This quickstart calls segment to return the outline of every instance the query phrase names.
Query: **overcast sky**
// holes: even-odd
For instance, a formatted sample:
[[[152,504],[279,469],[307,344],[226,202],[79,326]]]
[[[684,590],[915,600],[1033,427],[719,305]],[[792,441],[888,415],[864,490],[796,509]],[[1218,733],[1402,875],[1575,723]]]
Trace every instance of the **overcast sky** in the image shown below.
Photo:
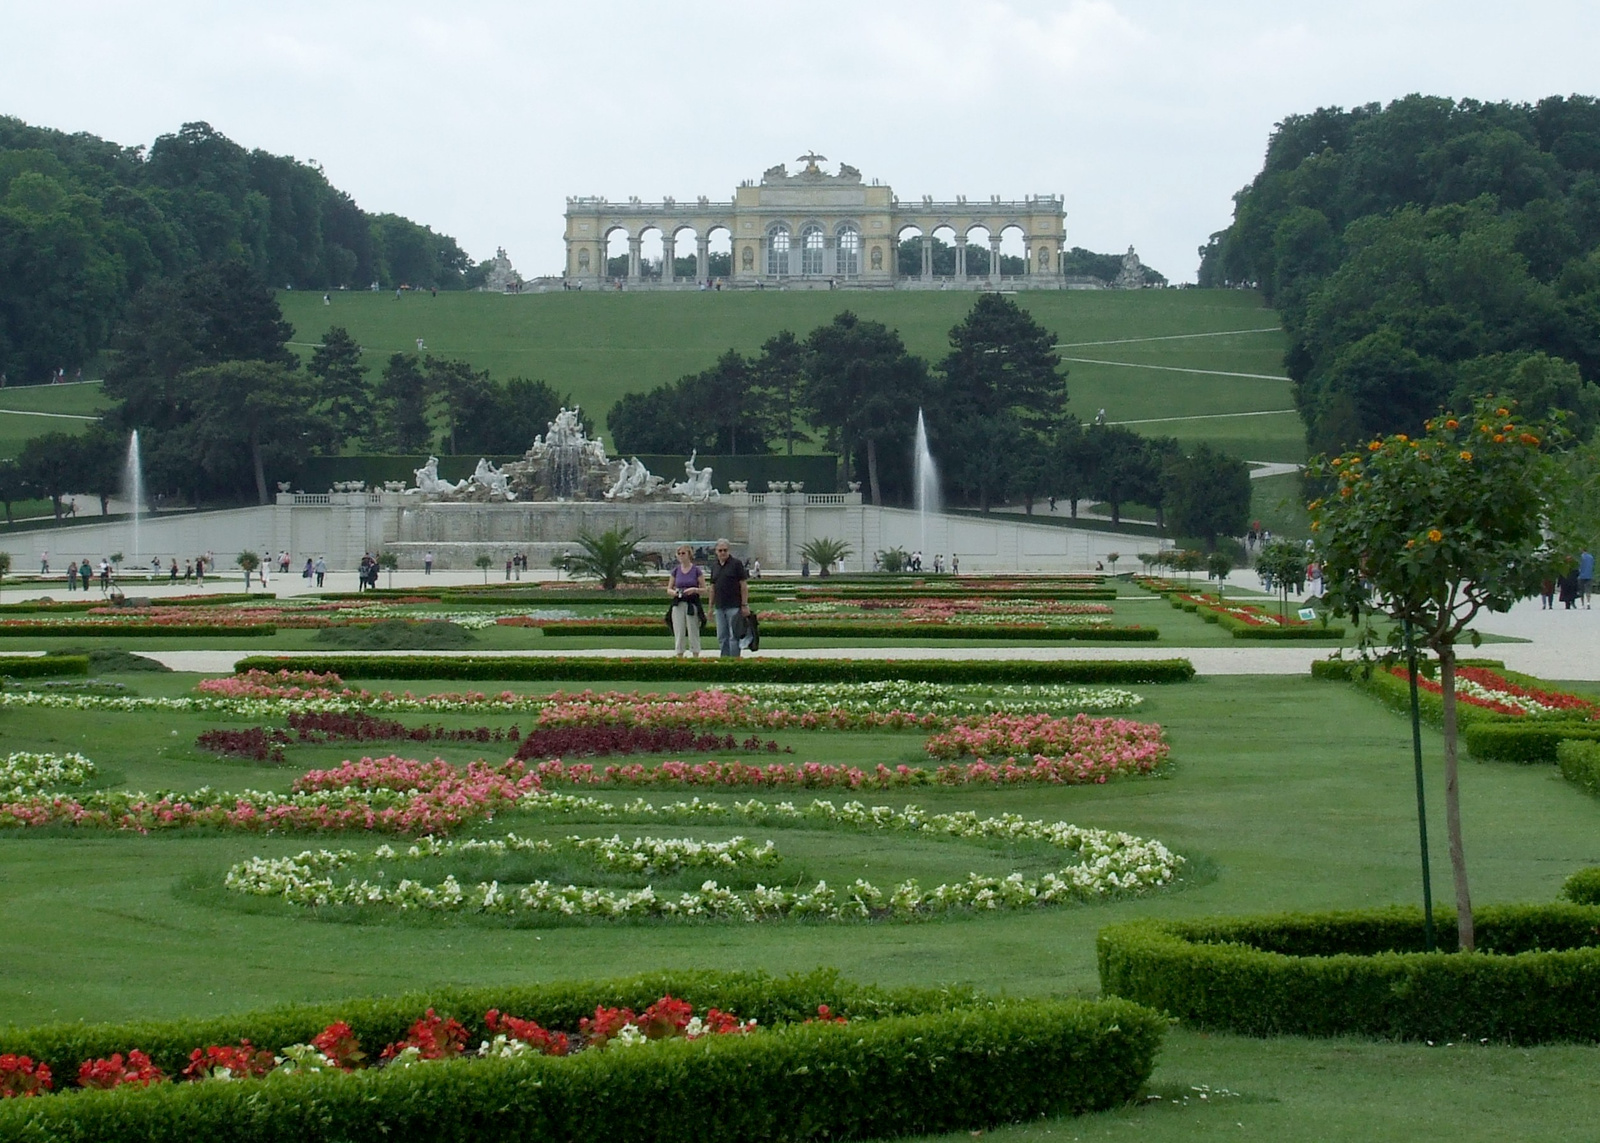
[[[1600,3],[1483,3],[1118,0],[832,0],[682,3],[566,2],[276,0],[270,4],[0,0],[0,114],[143,145],[187,121],[204,120],[244,146],[319,160],[331,181],[369,210],[398,212],[454,236],[479,260],[503,244],[524,275],[560,271],[563,199],[570,194],[730,198],[737,181],[812,149],[892,185],[903,198],[1063,193],[1071,243],[1109,252],[1135,245],[1146,261],[1176,280],[1193,280],[1197,247],[1230,220],[1231,195],[1257,172],[1271,126],[1287,114],[1426,93],[1493,100],[1600,91]]]

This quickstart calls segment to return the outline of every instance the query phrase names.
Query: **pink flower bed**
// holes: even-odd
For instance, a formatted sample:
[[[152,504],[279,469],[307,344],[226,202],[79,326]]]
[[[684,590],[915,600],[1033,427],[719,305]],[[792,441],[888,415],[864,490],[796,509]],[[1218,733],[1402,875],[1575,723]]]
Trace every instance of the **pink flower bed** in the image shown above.
[[[929,729],[944,725],[948,720],[936,714],[921,715],[902,711],[855,713],[836,708],[823,712],[798,712],[762,709],[752,697],[715,690],[699,690],[680,695],[676,693],[597,692],[587,691],[576,693],[554,692],[538,715],[539,726],[618,724],[720,728],[811,729]]]
[[[1080,714],[1066,719],[1043,714],[997,713],[961,721],[928,739],[926,749],[934,758],[951,759],[969,755],[999,773],[992,781],[1100,782],[1113,775],[1147,773],[1165,763],[1171,754],[1159,725]],[[984,759],[1003,755],[1007,760],[995,768]],[[1017,763],[1015,755],[1031,756],[1030,763]]]

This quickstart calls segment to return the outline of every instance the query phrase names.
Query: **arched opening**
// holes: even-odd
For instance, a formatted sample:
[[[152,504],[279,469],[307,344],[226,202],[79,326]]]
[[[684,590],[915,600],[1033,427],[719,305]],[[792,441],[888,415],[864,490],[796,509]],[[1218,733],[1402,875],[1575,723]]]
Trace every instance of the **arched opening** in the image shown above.
[[[671,276],[676,279],[695,280],[701,277],[697,259],[698,235],[692,226],[683,225],[672,231],[673,253]]]
[[[922,276],[923,262],[922,242],[923,232],[920,227],[909,225],[902,227],[896,234],[897,256],[896,270],[899,277],[918,278]]]
[[[848,278],[859,276],[861,272],[861,233],[858,225],[852,222],[846,222],[838,225],[835,232],[835,271],[838,276]]]
[[[788,276],[790,272],[790,258],[791,232],[786,223],[774,223],[767,230],[767,241],[766,276],[771,277],[781,277]]]
[[[1020,225],[1012,224],[1003,228],[1000,235],[1001,277],[1018,277],[1026,274],[1026,239]]]
[[[978,225],[970,228],[966,231],[965,271],[968,278],[983,278],[989,276],[991,263],[991,234],[986,226]]]
[[[932,244],[931,267],[932,275],[937,278],[954,278],[956,270],[955,231],[949,226],[938,226],[931,233]]]
[[[708,232],[708,253],[706,275],[711,278],[728,278],[732,276],[733,270],[731,231],[728,227],[721,225],[713,225]]]
[[[663,274],[663,262],[664,244],[661,230],[654,226],[649,226],[641,231],[639,243],[639,275],[641,279],[661,279]]]
[[[630,235],[624,227],[616,226],[605,232],[605,255],[604,276],[611,279],[627,278],[629,271],[629,263]]]
[[[811,277],[819,277],[823,274],[825,243],[824,230],[820,224],[813,222],[802,227],[800,237],[801,275]]]

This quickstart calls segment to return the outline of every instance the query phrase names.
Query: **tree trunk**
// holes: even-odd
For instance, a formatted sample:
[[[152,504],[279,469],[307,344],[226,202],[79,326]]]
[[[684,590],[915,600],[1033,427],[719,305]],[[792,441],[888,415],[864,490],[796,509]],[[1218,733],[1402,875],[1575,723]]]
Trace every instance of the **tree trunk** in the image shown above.
[[[61,493],[51,493],[54,516],[56,520],[60,520],[62,516]]]
[[[1070,510],[1071,518],[1075,520],[1078,518],[1078,498],[1075,494],[1070,497]]]
[[[1439,648],[1445,773],[1445,802],[1450,859],[1456,899],[1459,947],[1462,952],[1473,952],[1475,947],[1474,922],[1467,876],[1460,814],[1458,762],[1458,742],[1455,685],[1455,657],[1453,645]]]
[[[881,499],[875,438],[869,438],[866,443],[870,490],[872,503],[876,506],[881,505]]]
[[[261,447],[253,433],[251,439],[251,450],[253,470],[258,496],[258,505],[268,505],[268,498]]]
[[[102,516],[109,515],[109,494],[103,493],[99,495],[102,511]]]
[[[1109,503],[1111,510],[1111,520],[1115,525],[1120,523],[1120,500],[1112,500],[1107,503]]]

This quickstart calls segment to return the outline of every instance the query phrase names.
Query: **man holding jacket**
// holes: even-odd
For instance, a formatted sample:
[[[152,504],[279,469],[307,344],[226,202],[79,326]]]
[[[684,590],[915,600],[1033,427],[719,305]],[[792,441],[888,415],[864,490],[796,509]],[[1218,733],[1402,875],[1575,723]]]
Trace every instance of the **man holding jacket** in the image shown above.
[[[721,657],[740,657],[740,617],[749,615],[749,575],[744,563],[731,555],[731,545],[727,539],[717,539],[714,550],[715,555],[710,572],[713,600],[713,608]]]

